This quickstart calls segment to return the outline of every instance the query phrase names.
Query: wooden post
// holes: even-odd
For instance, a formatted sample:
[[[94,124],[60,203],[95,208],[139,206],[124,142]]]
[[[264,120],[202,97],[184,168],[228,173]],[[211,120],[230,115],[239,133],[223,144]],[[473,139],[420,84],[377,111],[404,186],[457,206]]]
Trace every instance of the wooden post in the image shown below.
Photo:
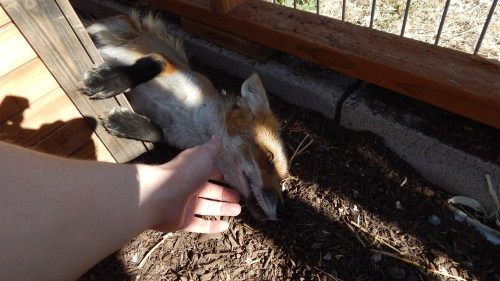
[[[67,0],[34,0],[28,1],[6,0],[0,0],[2,6],[55,78],[83,116],[96,120],[110,109],[116,106],[130,107],[124,96],[120,95],[113,99],[101,100],[91,100],[79,90],[82,77],[94,64],[99,64],[103,62],[80,21]],[[152,145],[126,139],[117,138],[108,134],[100,123],[95,131],[103,143],[111,153],[117,162],[126,162],[137,157],[147,151],[147,147],[152,147]]]
[[[228,13],[239,6],[241,4],[247,1],[248,0],[210,0],[210,3],[212,11],[223,14],[227,14]]]

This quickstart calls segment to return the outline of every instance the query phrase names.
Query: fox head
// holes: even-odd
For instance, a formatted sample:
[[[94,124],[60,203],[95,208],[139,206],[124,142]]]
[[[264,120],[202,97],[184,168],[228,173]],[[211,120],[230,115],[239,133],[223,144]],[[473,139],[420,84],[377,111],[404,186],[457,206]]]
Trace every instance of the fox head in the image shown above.
[[[217,162],[224,174],[225,180],[242,194],[252,215],[256,218],[262,220],[278,220],[278,207],[283,204],[280,183],[288,175],[288,161],[280,135],[280,123],[271,111],[264,87],[258,75],[253,73],[241,86],[241,95],[226,114],[225,123],[227,132],[223,150]]]

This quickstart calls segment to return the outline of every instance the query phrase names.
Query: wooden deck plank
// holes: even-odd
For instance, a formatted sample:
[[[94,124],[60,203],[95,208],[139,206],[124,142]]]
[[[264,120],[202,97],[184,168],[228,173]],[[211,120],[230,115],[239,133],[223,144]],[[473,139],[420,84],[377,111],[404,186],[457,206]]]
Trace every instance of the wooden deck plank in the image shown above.
[[[80,81],[83,74],[91,68],[93,64],[86,49],[82,46],[82,42],[76,35],[72,27],[76,24],[73,20],[69,23],[68,17],[72,15],[65,15],[62,11],[60,6],[63,0],[53,1],[35,0],[27,2],[11,0],[0,0],[2,6],[19,28],[61,86],[81,112],[83,116],[88,116],[96,119],[111,108],[121,104],[114,99],[91,101],[79,91]],[[98,125],[96,129],[97,134],[118,162],[125,162],[147,151],[143,143],[131,140],[117,138],[108,134],[102,126]]]
[[[87,143],[94,132],[85,119],[82,117],[77,119],[73,119],[68,122],[34,146],[36,148],[41,151],[65,157],[71,155]]]
[[[95,133],[94,133],[88,141],[81,147],[76,151],[67,157],[81,159],[94,160],[108,162],[115,162],[115,160],[107,149],[102,143]]]
[[[73,105],[62,89],[58,88],[45,97],[32,105],[27,109],[17,114],[5,122],[0,124],[0,138],[4,139],[23,146],[30,147],[35,145],[60,128],[72,120],[82,118],[80,114]]]
[[[0,54],[2,54],[2,62],[0,65],[0,78],[19,67],[36,58],[37,57],[35,53],[30,46],[22,36],[13,23],[8,24],[0,28]]]
[[[37,100],[47,94],[59,87],[56,81],[41,61],[40,59],[36,58],[6,75],[0,79],[0,122],[4,121],[15,114],[27,108]]]
[[[0,27],[1,27],[11,22],[10,18],[8,16],[2,8],[0,6]]]
[[[257,0],[250,0],[227,14],[220,14],[211,11],[209,0],[142,0],[145,2],[229,33],[302,58],[377,85],[400,93],[492,126],[500,129],[500,63],[485,60],[475,56],[413,40],[329,18]]]

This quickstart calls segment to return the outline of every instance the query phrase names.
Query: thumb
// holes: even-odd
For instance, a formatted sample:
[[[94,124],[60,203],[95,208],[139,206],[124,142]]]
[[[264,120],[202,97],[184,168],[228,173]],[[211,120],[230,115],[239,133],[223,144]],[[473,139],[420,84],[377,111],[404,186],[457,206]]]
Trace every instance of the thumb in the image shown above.
[[[181,170],[183,174],[186,173],[191,174],[192,180],[195,178],[203,178],[203,181],[206,181],[211,174],[213,170],[213,162],[215,158],[219,155],[222,149],[222,144],[223,142],[221,136],[213,136],[211,140],[206,143],[181,152],[172,162]]]
[[[220,153],[222,149],[222,147],[223,141],[221,137],[217,135],[213,135],[210,141],[202,145],[201,147],[203,147],[208,150],[210,154],[212,157],[213,158],[217,157]]]

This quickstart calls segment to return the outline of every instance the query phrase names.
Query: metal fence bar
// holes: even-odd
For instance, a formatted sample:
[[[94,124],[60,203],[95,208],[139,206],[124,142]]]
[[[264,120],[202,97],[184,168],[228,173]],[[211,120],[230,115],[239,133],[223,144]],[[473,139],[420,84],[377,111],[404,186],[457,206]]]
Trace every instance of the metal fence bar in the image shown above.
[[[411,0],[407,0],[405,11],[405,12],[403,20],[402,27],[401,31],[400,36],[404,36],[404,34],[408,17],[411,4]]]
[[[320,0],[317,0],[316,3],[316,14],[318,14],[319,16],[320,12]]]
[[[293,5],[294,9],[298,8],[297,7],[297,0],[294,0]]]
[[[434,45],[438,45],[442,30],[446,17],[450,3],[451,0],[447,0],[444,8],[443,13],[440,24],[436,37]]]
[[[370,21],[369,28],[373,28],[373,24],[375,15],[376,1],[377,0],[372,0],[372,5],[371,10]]]
[[[498,0],[493,0],[493,2],[483,27],[482,31],[479,38],[474,51],[474,55],[476,55],[478,52],[481,46],[483,39],[485,35],[490,22],[492,17],[493,17],[494,12],[497,5]]]
[[[346,0],[343,0],[342,5],[342,21],[345,21],[345,17],[346,5]]]

